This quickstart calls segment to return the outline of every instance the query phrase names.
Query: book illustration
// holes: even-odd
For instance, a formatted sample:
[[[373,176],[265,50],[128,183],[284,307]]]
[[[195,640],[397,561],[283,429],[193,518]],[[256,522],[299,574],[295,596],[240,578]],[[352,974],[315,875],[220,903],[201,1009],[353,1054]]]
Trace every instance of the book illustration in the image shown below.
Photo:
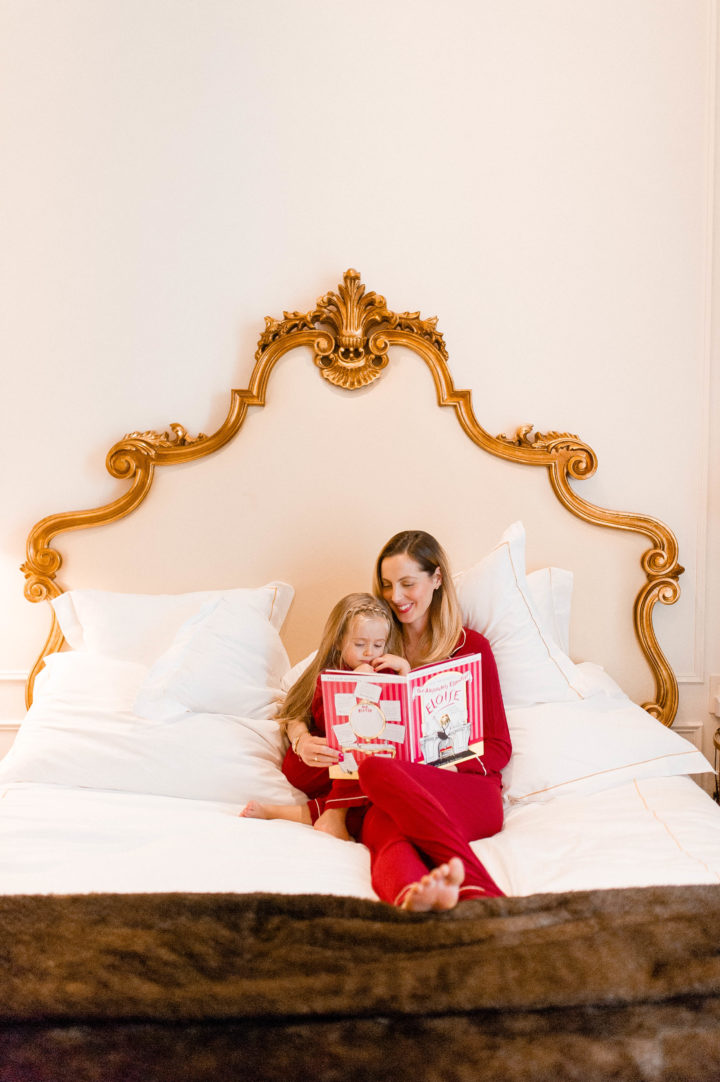
[[[414,692],[414,697],[420,697],[422,722],[421,737],[422,761],[429,764],[436,764],[448,759],[456,761],[457,757],[469,749],[471,734],[471,726],[468,716],[468,699],[467,692],[463,685],[471,678],[469,673],[448,672],[432,678]]]
[[[330,769],[331,777],[356,778],[359,763],[366,755],[376,755],[435,766],[451,765],[482,753],[481,655],[477,654],[412,671],[408,676],[379,673],[326,672],[321,675],[327,739],[340,753],[339,763]]]

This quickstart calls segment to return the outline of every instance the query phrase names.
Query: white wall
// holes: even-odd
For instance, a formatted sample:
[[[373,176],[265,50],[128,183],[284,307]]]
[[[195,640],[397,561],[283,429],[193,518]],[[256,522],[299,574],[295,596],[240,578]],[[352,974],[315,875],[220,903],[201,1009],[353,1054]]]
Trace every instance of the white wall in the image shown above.
[[[228,388],[246,386],[263,317],[291,306],[306,310],[352,266],[397,309],[439,315],[457,385],[471,387],[479,420],[493,434],[532,420],[537,428],[575,431],[598,452],[601,468],[582,493],[596,503],[658,516],[678,533],[684,567],[682,600],[655,619],[661,641],[682,679],[680,721],[704,724],[706,751],[716,722],[707,712],[709,674],[720,673],[720,445],[709,419],[720,414],[717,370],[718,312],[715,192],[717,4],[706,0],[381,0],[354,5],[318,0],[124,0],[0,0],[0,122],[5,152],[0,187],[4,224],[0,258],[4,528],[0,537],[0,719],[22,714],[22,680],[46,634],[47,614],[23,599],[20,565],[28,529],[46,513],[100,504],[118,492],[104,468],[105,451],[123,433],[181,422],[191,431],[212,431],[225,416]]]

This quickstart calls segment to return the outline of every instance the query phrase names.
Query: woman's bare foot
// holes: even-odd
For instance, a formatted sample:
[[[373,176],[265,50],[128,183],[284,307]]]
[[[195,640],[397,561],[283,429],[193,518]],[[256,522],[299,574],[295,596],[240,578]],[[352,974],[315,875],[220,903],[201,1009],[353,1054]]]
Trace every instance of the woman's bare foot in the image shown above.
[[[239,813],[241,817],[245,817],[262,819],[266,819],[270,817],[267,810],[264,805],[255,800],[250,800]]]
[[[460,888],[464,879],[465,871],[461,860],[457,857],[452,857],[449,862],[432,870],[419,881],[410,885],[400,907],[409,911],[420,912],[432,910],[447,910],[455,907],[458,902]]]

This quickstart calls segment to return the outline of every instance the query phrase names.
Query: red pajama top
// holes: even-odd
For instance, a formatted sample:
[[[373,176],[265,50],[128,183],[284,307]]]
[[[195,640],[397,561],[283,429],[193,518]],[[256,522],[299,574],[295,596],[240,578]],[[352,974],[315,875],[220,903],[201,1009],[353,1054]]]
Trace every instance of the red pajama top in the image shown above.
[[[510,759],[511,744],[495,661],[489,642],[483,635],[469,628],[463,628],[457,645],[451,656],[457,658],[476,653],[482,654],[482,691],[484,746],[483,755],[457,764],[458,772],[483,774],[501,784],[501,771]],[[356,780],[330,779],[327,769],[308,766],[288,747],[282,769],[291,784],[308,795],[311,818],[314,823],[325,807],[363,807],[369,803]],[[311,706],[312,723],[310,731],[315,735],[326,736],[326,731],[320,680],[318,679]]]

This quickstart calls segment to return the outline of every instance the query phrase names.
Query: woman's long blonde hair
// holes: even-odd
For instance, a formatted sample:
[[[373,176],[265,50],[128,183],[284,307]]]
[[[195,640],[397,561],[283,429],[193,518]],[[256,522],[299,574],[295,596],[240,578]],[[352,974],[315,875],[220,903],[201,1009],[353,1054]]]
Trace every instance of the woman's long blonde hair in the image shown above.
[[[311,724],[310,710],[319,673],[325,669],[341,669],[343,642],[354,618],[358,616],[382,619],[387,625],[386,653],[401,653],[400,637],[391,610],[385,601],[368,593],[352,593],[342,598],[333,608],[327,620],[315,658],[289,690],[283,703],[277,720],[282,724],[298,719]]]
[[[456,647],[462,630],[462,614],[446,554],[437,540],[426,531],[410,530],[395,534],[382,549],[377,559],[375,571],[374,592],[378,598],[383,598],[382,579],[382,563],[387,556],[408,555],[422,570],[432,576],[439,568],[442,582],[435,591],[430,605],[428,626],[422,643],[423,649],[422,664],[447,659]],[[393,615],[393,619],[400,632],[402,627]]]

